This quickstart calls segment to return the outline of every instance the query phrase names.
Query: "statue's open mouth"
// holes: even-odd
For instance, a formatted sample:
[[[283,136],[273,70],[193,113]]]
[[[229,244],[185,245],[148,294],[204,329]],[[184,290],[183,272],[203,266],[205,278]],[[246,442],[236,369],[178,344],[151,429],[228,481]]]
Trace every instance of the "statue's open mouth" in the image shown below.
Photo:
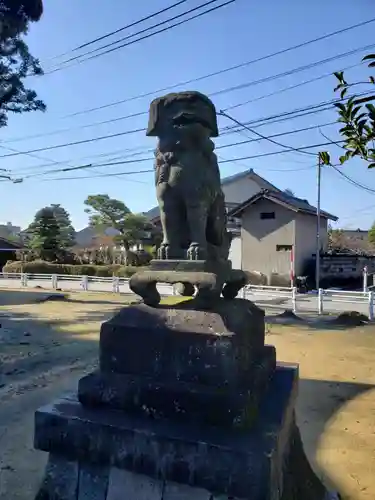
[[[197,115],[190,113],[182,112],[173,118],[173,124],[178,127],[182,127],[191,125],[196,124],[200,124],[204,127],[208,129],[210,129],[210,125],[207,121],[202,118],[197,116]]]

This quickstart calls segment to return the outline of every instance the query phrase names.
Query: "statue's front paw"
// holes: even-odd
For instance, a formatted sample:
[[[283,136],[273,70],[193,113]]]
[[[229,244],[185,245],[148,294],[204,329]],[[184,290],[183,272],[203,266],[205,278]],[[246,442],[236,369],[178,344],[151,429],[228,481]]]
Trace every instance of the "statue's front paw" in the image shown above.
[[[188,259],[193,260],[203,260],[206,258],[207,254],[206,249],[202,248],[198,243],[191,243],[189,248],[187,251],[187,255]]]
[[[169,244],[163,243],[162,243],[158,249],[157,251],[157,255],[158,259],[164,260],[169,259],[170,249]]]

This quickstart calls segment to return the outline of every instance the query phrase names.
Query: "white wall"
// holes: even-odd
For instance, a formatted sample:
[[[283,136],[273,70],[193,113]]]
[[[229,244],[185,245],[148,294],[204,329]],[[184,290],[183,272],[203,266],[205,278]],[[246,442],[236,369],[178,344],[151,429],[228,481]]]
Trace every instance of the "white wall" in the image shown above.
[[[290,250],[277,250],[277,245],[295,245],[295,212],[267,200],[262,199],[250,206],[244,213],[242,219],[242,269],[246,271],[255,271],[260,272],[268,276],[272,273],[276,273],[286,275],[290,274],[291,260],[291,254]],[[275,219],[264,220],[260,217],[261,212],[275,212]]]
[[[298,275],[302,274],[304,269],[304,264],[316,253],[317,243],[317,217],[314,215],[310,215],[299,213],[296,216],[296,237],[295,260],[295,274]],[[320,232],[320,242],[322,251],[326,251],[328,246],[328,240],[327,219],[321,217]]]
[[[233,269],[242,269],[242,247],[241,236],[234,236],[232,240],[229,255],[229,260],[231,260]]]

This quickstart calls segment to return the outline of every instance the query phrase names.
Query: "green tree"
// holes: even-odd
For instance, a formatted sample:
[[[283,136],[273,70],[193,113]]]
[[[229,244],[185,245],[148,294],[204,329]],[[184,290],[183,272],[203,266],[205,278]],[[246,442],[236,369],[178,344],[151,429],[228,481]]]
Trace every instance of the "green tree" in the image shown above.
[[[35,91],[25,87],[24,83],[25,77],[42,74],[42,70],[38,60],[30,54],[28,47],[23,38],[27,33],[31,21],[38,21],[42,15],[43,7],[41,0],[0,0],[0,126],[5,126],[7,122],[7,116],[9,112],[18,114],[37,110],[45,112],[46,106],[37,96]]]
[[[375,245],[375,221],[372,226],[369,230],[368,235],[368,241],[373,245]]]
[[[115,240],[123,245],[128,254],[130,246],[139,242],[145,237],[147,231],[151,231],[151,225],[147,218],[142,214],[132,213],[130,210],[122,201],[110,198],[107,194],[90,195],[84,202],[87,207],[84,211],[89,214],[89,218],[90,226],[96,229],[99,233],[103,233],[107,229],[111,228],[116,230],[119,234],[115,236]]]
[[[335,104],[339,116],[338,120],[343,126],[339,131],[343,140],[343,149],[346,151],[339,158],[340,163],[343,164],[350,159],[354,157],[359,157],[368,163],[368,168],[375,168],[375,107],[372,103],[375,99],[375,94],[372,90],[364,92],[360,94],[352,95],[346,100],[348,91],[352,88],[362,86],[369,87],[373,90],[375,83],[375,76],[370,75],[368,80],[349,83],[346,79],[343,71],[334,73],[338,83],[334,90],[340,94],[340,101]],[[369,54],[363,58],[363,61],[369,61],[368,66],[371,68],[375,67],[375,54]],[[331,159],[329,154],[325,152],[320,154],[322,163],[327,165],[331,164]]]
[[[48,261],[58,260],[60,255],[60,242],[59,244],[60,234],[59,225],[54,214],[52,207],[44,207],[36,213],[34,220],[27,230],[28,238],[28,246],[33,252],[37,258]]]
[[[67,250],[74,246],[75,242],[75,231],[70,219],[70,215],[61,205],[57,204],[52,204],[51,208],[57,222],[59,229],[59,245],[61,250]]]

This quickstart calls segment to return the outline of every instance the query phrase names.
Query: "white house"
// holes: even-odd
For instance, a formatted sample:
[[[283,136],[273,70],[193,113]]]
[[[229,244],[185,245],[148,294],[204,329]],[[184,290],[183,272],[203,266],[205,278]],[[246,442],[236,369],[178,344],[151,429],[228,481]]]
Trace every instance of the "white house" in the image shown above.
[[[310,205],[308,201],[292,196],[280,191],[262,190],[230,211],[229,215],[234,218],[241,218],[241,268],[246,271],[256,271],[267,275],[275,274],[290,277],[292,269],[295,277],[302,274],[305,262],[316,254],[317,244],[317,225],[316,208]],[[322,251],[326,250],[328,245],[328,220],[336,221],[338,217],[321,210],[320,239]]]

